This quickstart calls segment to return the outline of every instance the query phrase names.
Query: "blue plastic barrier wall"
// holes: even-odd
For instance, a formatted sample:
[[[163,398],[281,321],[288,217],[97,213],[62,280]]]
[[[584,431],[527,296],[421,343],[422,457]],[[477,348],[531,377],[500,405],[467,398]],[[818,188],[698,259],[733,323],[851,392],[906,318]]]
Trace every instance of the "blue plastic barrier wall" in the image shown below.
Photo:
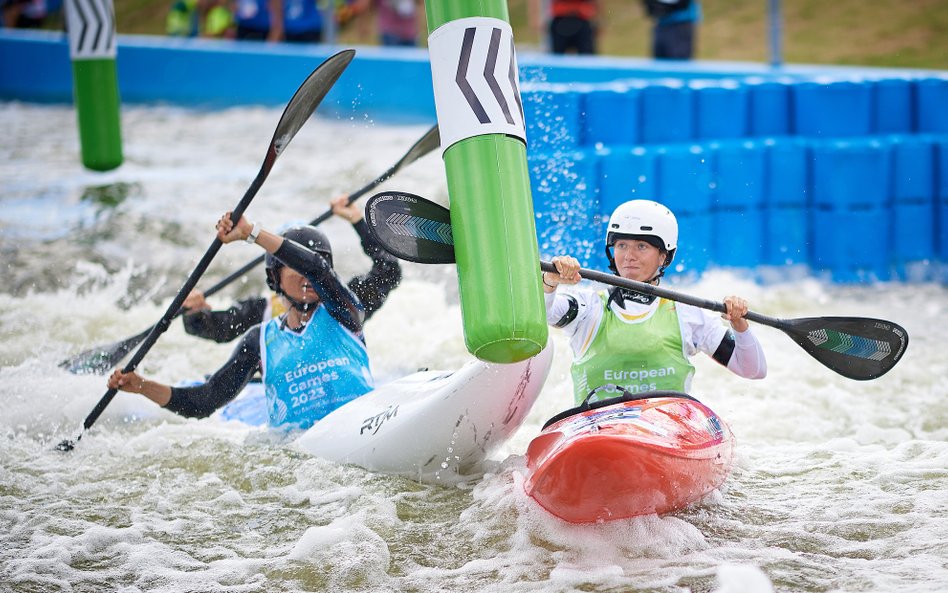
[[[602,243],[609,214],[626,199],[658,199],[675,211],[680,223],[681,242],[675,268],[679,273],[698,274],[712,266],[747,268],[762,266],[805,265],[833,280],[845,282],[888,280],[926,281],[938,278],[933,262],[948,262],[948,135],[891,135],[841,139],[782,137],[754,140],[622,146],[530,156],[541,251],[545,257],[571,251],[587,265],[603,268]]]
[[[938,264],[948,263],[948,72],[791,66],[774,71],[763,65],[553,56],[523,53],[518,54],[539,245],[544,256],[573,252],[591,267],[606,269],[602,243],[609,214],[625,200],[639,198],[661,200],[676,212],[681,225],[681,240],[674,271],[697,275],[714,265],[752,269],[798,265],[837,281],[941,279]],[[218,107],[240,104],[283,105],[304,75],[339,48],[317,45],[278,45],[242,42],[119,36],[118,62],[122,101]],[[435,120],[427,51],[408,48],[358,48],[357,58],[324,102],[320,113],[394,123],[427,123]],[[69,103],[73,94],[66,36],[47,32],[0,30],[0,99]]]
[[[573,194],[574,206],[587,217],[589,202],[599,200],[600,247],[607,217],[621,202],[636,198],[656,199],[668,205],[680,219],[681,241],[675,270],[696,275],[711,266],[750,268],[765,266],[805,265],[819,275],[841,282],[889,280],[925,281],[942,278],[939,264],[948,260],[948,78],[940,74],[918,78],[900,77],[857,80],[724,80],[656,81],[571,89],[564,95],[551,90],[543,97],[545,109],[534,108],[528,118],[558,111],[572,115],[558,119],[556,135],[528,136],[534,161],[545,155],[553,161],[559,149],[583,150],[598,160],[599,182],[583,196]],[[591,249],[592,257],[583,263],[594,266],[601,260],[597,249]],[[543,213],[538,205],[538,226],[545,235]],[[580,97],[579,118],[575,116],[577,91]]]

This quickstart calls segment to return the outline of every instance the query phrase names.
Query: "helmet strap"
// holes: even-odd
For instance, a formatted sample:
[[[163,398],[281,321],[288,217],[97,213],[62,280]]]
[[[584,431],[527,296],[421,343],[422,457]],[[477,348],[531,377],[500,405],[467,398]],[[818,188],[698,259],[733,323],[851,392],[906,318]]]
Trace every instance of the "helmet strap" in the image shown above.
[[[283,265],[267,269],[267,274],[268,286],[278,295],[284,298],[290,304],[290,308],[295,309],[303,314],[314,310],[319,306],[320,301],[310,303],[300,302],[293,299],[283,290],[280,277],[282,266]]]
[[[613,272],[616,275],[618,275],[617,266],[616,266],[614,257],[611,249],[611,245],[607,243],[605,247],[605,251],[609,264],[609,270]]]
[[[290,308],[295,309],[301,313],[305,313],[313,311],[319,306],[320,302],[318,301],[310,303],[306,303],[297,301],[288,296],[283,290],[278,293],[290,303]]]
[[[651,304],[657,297],[648,294],[642,293],[623,287],[614,287],[610,293],[608,301],[617,303],[620,307],[624,307],[626,300],[645,305]]]
[[[670,262],[668,262],[668,254],[669,253],[665,252],[666,263],[663,263],[659,268],[656,275],[647,282],[650,284],[659,285],[662,277],[663,277],[668,266]]]

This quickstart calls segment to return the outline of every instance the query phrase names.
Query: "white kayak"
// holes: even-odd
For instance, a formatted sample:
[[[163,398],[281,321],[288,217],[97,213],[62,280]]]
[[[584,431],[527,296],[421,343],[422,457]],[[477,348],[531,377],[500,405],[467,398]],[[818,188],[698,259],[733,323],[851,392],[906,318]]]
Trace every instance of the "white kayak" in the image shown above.
[[[374,471],[405,476],[422,481],[435,481],[471,474],[520,427],[540,393],[552,363],[553,347],[551,342],[540,354],[528,360],[511,364],[500,364],[472,361],[456,371],[421,371],[385,384],[332,412],[296,439],[292,446],[309,454],[335,462],[352,464]],[[267,415],[264,391],[261,383],[250,383],[237,398],[218,413],[220,419],[256,426],[267,425]]]
[[[540,393],[551,366],[554,349],[551,342],[541,353],[528,360],[511,364],[500,364],[472,361],[456,371],[422,371],[388,383],[333,411],[295,441],[294,447],[315,456],[337,462],[353,464],[374,471],[405,476],[422,481],[436,481],[470,474],[520,427]]]

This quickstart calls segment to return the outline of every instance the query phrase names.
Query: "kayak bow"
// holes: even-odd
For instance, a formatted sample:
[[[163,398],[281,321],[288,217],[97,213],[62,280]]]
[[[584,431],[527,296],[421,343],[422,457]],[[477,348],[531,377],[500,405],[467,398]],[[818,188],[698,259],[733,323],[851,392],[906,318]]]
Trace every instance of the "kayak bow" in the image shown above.
[[[733,436],[727,425],[709,408],[690,396],[675,392],[651,392],[636,399],[616,398],[567,411],[555,417],[529,445],[526,458],[528,472],[525,487],[526,493],[553,515],[572,523],[600,522],[653,513],[662,514],[679,510],[699,500],[724,482],[733,464]]]

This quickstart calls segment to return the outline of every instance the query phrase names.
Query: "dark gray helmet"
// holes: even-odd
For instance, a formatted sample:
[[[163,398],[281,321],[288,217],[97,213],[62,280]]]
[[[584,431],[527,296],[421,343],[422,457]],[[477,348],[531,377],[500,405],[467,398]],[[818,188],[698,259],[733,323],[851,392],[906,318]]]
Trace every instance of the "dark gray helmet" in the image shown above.
[[[321,230],[309,225],[303,225],[290,228],[281,234],[283,238],[294,242],[325,257],[331,267],[333,265],[331,245],[327,236]],[[267,285],[275,292],[282,294],[280,286],[280,269],[285,265],[268,252],[265,259]]]

